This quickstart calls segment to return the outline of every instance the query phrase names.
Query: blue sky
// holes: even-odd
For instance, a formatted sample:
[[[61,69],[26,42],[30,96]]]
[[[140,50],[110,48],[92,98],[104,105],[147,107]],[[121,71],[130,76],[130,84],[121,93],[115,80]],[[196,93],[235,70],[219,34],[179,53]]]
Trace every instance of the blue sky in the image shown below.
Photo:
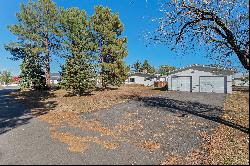
[[[65,8],[72,7],[78,7],[87,11],[88,15],[92,15],[94,10],[94,5],[102,5],[110,7],[113,12],[118,12],[123,23],[125,27],[125,31],[123,35],[128,37],[128,55],[125,60],[129,66],[137,60],[142,61],[146,59],[153,65],[158,68],[161,65],[171,65],[181,67],[193,64],[211,64],[212,62],[207,58],[206,58],[202,52],[198,52],[194,55],[187,55],[182,57],[173,52],[166,46],[157,45],[146,47],[146,44],[142,36],[143,32],[150,31],[154,31],[155,22],[152,22],[152,19],[160,16],[158,0],[136,0],[54,0],[58,6],[65,7]],[[14,75],[20,74],[19,64],[20,66],[21,61],[14,61],[10,60],[11,54],[4,49],[4,44],[9,42],[15,40],[15,36],[11,34],[7,28],[7,25],[14,24],[17,22],[15,15],[20,9],[20,2],[27,2],[27,0],[2,0],[0,8],[0,71],[6,69],[10,70]],[[60,70],[60,65],[64,62],[59,59],[55,59],[51,64],[51,71],[56,72]]]

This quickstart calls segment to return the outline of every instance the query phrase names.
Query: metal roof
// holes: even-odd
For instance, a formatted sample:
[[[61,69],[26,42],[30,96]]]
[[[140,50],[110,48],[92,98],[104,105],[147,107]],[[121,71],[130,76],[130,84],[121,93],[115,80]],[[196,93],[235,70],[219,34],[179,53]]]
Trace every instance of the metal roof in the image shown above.
[[[155,75],[146,73],[132,73],[128,76],[133,76],[146,77],[157,77]]]
[[[183,71],[190,69],[201,71],[208,72],[216,74],[225,75],[232,75],[236,72],[233,70],[224,68],[214,67],[203,65],[199,65],[195,64],[193,65],[188,66],[181,68],[177,69],[173,71],[169,72],[169,75],[177,73]]]
[[[233,76],[234,79],[239,79],[249,76],[249,73],[235,73]]]

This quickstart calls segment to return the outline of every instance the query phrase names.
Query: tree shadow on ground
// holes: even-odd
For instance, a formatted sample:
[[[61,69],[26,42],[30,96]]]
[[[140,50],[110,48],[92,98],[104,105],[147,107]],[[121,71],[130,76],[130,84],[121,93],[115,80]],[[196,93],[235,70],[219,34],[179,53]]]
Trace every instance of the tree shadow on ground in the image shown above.
[[[119,88],[117,87],[105,87],[107,88],[101,87],[96,87],[95,91],[100,91],[113,90],[117,90]]]
[[[156,107],[163,108],[165,112],[165,110],[183,117],[184,116],[188,114],[194,115],[214,122],[225,125],[232,128],[239,130],[245,133],[249,133],[249,128],[245,127],[221,118],[221,115],[223,115],[223,110],[221,107],[204,104],[198,103],[200,102],[181,101],[168,98],[158,97],[139,97],[135,99],[143,103],[143,105],[149,107]]]
[[[55,101],[51,101],[45,102],[46,99],[53,97],[53,93],[52,95],[49,91],[43,91],[45,92],[39,91],[32,91],[16,92],[18,91],[16,90],[4,89],[0,91],[0,134],[2,134],[8,131],[19,126],[29,123],[30,120],[35,117],[45,114],[50,110],[54,108],[57,105]],[[16,91],[13,95],[9,94],[14,91]]]
[[[167,91],[168,90],[168,86],[163,86],[165,87],[156,87],[152,90],[154,90]]]
[[[64,96],[63,94],[63,97],[70,97],[77,96],[77,95],[71,92],[67,92]],[[91,96],[95,94],[91,93],[84,93],[86,94],[79,95],[79,97],[84,96]]]
[[[88,93],[84,93],[81,95],[79,95],[79,97],[82,96],[90,96],[94,95],[94,92],[103,91],[109,91],[116,90],[119,88],[117,87],[109,87],[103,88],[105,87],[100,87],[96,86],[94,90]],[[69,97],[78,96],[72,92],[68,91],[65,95],[62,96],[65,97]]]

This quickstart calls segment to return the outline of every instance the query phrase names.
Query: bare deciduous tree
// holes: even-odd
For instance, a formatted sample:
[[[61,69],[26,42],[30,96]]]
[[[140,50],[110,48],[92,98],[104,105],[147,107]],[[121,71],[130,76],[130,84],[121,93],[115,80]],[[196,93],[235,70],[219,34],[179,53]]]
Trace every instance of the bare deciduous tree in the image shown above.
[[[221,61],[236,55],[242,65],[245,69],[249,70],[249,0],[196,0],[174,0],[163,3],[160,10],[163,12],[163,17],[158,19],[159,25],[157,29],[154,33],[150,33],[148,36],[151,42],[163,43],[169,45],[175,49],[179,48],[185,50],[195,50],[195,48],[202,46],[209,50],[209,55],[219,57]]]

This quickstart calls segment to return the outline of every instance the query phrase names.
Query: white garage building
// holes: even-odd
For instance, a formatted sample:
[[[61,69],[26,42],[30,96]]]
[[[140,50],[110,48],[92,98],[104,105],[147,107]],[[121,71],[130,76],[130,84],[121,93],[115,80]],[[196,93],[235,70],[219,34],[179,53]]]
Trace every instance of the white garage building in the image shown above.
[[[166,79],[168,83],[168,89],[171,90],[177,91],[198,92],[204,92],[225,93],[232,93],[232,74],[235,72],[232,70],[214,67],[198,65],[193,65],[183,68],[181,68],[171,72],[166,78]]]

